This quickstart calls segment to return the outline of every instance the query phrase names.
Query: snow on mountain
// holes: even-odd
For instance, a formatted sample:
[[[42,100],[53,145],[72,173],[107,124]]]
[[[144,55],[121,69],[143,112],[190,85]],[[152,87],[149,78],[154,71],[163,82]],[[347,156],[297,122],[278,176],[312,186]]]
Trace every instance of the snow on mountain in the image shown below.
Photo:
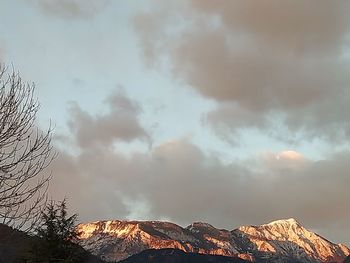
[[[346,256],[350,254],[350,250],[345,245],[339,244],[334,244],[322,237],[306,229],[294,219],[289,219],[285,220],[279,220],[259,226],[243,226],[234,231],[242,238],[248,239],[248,241],[256,247],[250,252],[255,253],[266,252],[265,258],[269,256],[275,260],[280,259],[280,262],[286,262],[283,258],[288,259],[292,254],[293,260],[297,260],[301,262],[342,262]]]
[[[185,228],[169,222],[151,221],[100,221],[84,224],[80,224],[77,228],[80,234],[80,244],[89,251],[107,261],[116,262],[147,249],[174,248],[189,252],[237,257],[255,262],[342,262],[346,256],[350,254],[349,248],[341,244],[334,244],[300,225],[294,218],[285,220],[279,220],[259,226],[243,226],[231,231],[216,228],[206,223],[196,222]]]

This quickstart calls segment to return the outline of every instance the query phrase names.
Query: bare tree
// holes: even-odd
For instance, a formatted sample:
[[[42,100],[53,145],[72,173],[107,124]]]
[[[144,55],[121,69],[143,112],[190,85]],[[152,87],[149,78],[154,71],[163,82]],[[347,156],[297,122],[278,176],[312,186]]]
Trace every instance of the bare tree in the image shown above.
[[[40,106],[33,93],[35,88],[34,84],[23,82],[19,74],[14,72],[8,75],[6,66],[0,65],[0,222],[15,228],[27,231],[31,229],[36,222],[40,218],[41,210],[46,206],[46,195],[51,174],[45,171],[56,155],[51,143],[51,134],[52,130],[50,125],[47,131],[43,132],[36,127],[36,114]]]

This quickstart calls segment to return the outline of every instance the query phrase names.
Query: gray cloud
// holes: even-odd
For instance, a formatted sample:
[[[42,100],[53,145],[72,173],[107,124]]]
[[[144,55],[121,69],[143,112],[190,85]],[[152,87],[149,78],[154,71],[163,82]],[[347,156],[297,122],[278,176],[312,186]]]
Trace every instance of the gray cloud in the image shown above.
[[[295,217],[308,227],[313,229],[335,241],[347,241],[350,233],[343,229],[350,229],[350,214],[347,205],[350,194],[347,188],[350,183],[348,174],[350,159],[350,152],[339,153],[323,161],[313,162],[294,152],[269,153],[244,161],[234,161],[229,164],[223,164],[216,156],[206,154],[186,139],[180,139],[164,143],[146,153],[136,152],[127,157],[120,152],[107,146],[95,147],[89,144],[77,154],[72,154],[62,151],[53,168],[54,172],[53,192],[54,196],[68,196],[73,211],[79,212],[81,220],[86,221],[111,218],[118,219],[132,218],[147,219],[167,219],[185,225],[197,220],[210,222],[218,227],[232,228],[244,224],[259,224],[284,217]],[[342,232],[333,225],[343,225]],[[90,128],[94,129],[94,122]]]
[[[73,103],[69,113],[71,117],[69,124],[74,142],[80,147],[78,152],[68,152],[63,146],[59,158],[53,165],[54,177],[51,191],[55,197],[68,196],[73,211],[78,212],[82,221],[110,218],[168,219],[183,225],[199,220],[211,223],[218,227],[232,228],[245,224],[259,224],[280,218],[295,217],[307,226],[335,241],[349,241],[350,213],[347,206],[350,194],[347,188],[350,182],[349,175],[350,152],[331,154],[321,161],[308,160],[293,152],[267,153],[248,160],[223,163],[217,156],[206,153],[186,139],[178,139],[164,143],[145,152],[134,152],[126,156],[118,146],[110,147],[114,141],[131,142],[138,139],[148,144],[148,134],[139,122],[140,106],[122,94],[116,93],[106,102],[110,109],[107,113],[92,115]],[[349,4],[344,1],[331,2],[322,0],[312,4],[308,1],[265,1],[263,6],[259,0],[249,1],[210,1],[172,2],[171,8],[164,4],[157,7],[154,12],[140,14],[134,21],[144,47],[144,53],[149,63],[164,61],[164,56],[170,60],[174,76],[189,84],[201,94],[218,102],[218,108],[207,116],[206,120],[217,128],[218,133],[228,136],[243,128],[254,128],[268,131],[275,127],[277,116],[281,126],[285,125],[290,134],[301,132],[304,137],[343,138],[348,136],[350,130],[348,76],[349,60],[343,53],[347,46]],[[179,26],[172,24],[179,21]]]
[[[145,27],[136,22],[135,26],[148,59],[162,60],[165,55],[170,59],[174,76],[183,80],[203,95],[223,103],[223,107],[210,116],[214,124],[220,123],[220,127],[227,125],[225,129],[220,128],[219,132],[230,131],[251,125],[256,126],[261,124],[260,128],[269,129],[267,121],[273,114],[280,114],[282,125],[292,133],[299,132],[307,136],[330,138],[336,136],[344,140],[344,135],[349,133],[349,118],[342,113],[349,111],[349,100],[350,92],[348,88],[350,63],[349,58],[344,53],[349,46],[350,20],[348,15],[350,4],[346,1],[331,2],[322,0],[315,3],[311,1],[277,1],[271,0],[262,2],[257,0],[241,1],[200,1],[193,0],[188,5],[180,3],[177,9],[173,8],[173,17],[178,17],[178,12],[182,13],[182,28],[174,30],[174,19],[164,19],[157,11],[141,14],[136,18],[151,21]],[[251,122],[252,118],[245,119],[245,113],[241,119],[236,121],[237,113],[249,112],[251,118],[254,114],[256,122]],[[235,117],[227,122],[228,110],[227,104],[233,104],[231,114]],[[153,52],[151,57],[149,50]]]
[[[72,103],[70,110],[70,114],[71,118],[69,122],[69,126],[71,131],[77,140],[78,145],[83,148],[92,145],[97,145],[101,144],[106,145],[110,145],[115,141],[125,141],[129,142],[136,139],[140,139],[150,143],[150,138],[145,130],[140,125],[138,121],[138,115],[140,112],[140,108],[137,103],[131,100],[120,91],[117,91],[106,100],[106,103],[109,107],[109,112],[94,116],[83,110],[76,103]]]
[[[227,103],[222,103],[217,109],[208,113],[203,119],[203,124],[208,124],[213,127],[217,135],[227,141],[234,145],[239,145],[239,129],[247,128],[264,129],[268,129],[273,125],[271,120],[269,120],[267,116],[259,116],[253,111],[240,107],[235,104]],[[231,136],[226,136],[229,134]]]
[[[107,6],[109,0],[58,0],[60,1],[54,0],[37,0],[37,4],[42,8],[42,10],[52,15],[60,16],[71,19],[78,18],[86,18],[91,17],[95,15],[100,11]]]
[[[209,0],[192,0],[192,4],[195,9],[210,15],[215,14],[219,16],[223,23],[230,31],[239,32],[250,35],[260,41],[265,41],[277,48],[297,54],[309,54],[315,52],[321,52],[323,55],[325,52],[338,51],[342,48],[343,41],[349,30],[349,18],[347,14],[349,10],[350,6],[349,2],[345,0],[337,1],[337,3],[321,0],[316,3],[312,1],[292,0],[288,0],[283,2],[272,0],[262,2],[257,0],[239,1],[229,1],[221,0],[213,2]]]

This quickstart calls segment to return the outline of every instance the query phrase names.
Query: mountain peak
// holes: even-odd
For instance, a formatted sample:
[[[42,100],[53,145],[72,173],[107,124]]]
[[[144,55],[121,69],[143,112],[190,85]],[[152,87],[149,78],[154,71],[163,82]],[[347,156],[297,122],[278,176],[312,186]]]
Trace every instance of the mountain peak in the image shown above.
[[[214,228],[211,224],[203,222],[194,222],[186,228],[189,228],[187,229],[194,228]]]
[[[288,225],[301,226],[299,222],[296,219],[292,218],[288,218],[290,219],[286,219],[276,220],[271,222],[267,224],[264,225],[267,225],[271,226],[276,225]]]

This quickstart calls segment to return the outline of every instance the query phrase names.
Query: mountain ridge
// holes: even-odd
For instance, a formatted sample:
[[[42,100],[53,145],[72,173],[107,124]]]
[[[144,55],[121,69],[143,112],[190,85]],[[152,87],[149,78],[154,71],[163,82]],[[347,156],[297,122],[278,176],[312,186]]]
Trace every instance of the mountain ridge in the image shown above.
[[[273,221],[269,223],[256,226],[242,226],[232,230],[219,229],[207,223],[201,222],[195,222],[184,228],[171,222],[155,221],[139,221],[111,220],[97,221],[78,225],[77,229],[80,234],[80,243],[85,249],[107,261],[113,262],[122,260],[148,249],[158,249],[169,248],[178,249],[186,252],[226,256],[244,259],[253,262],[334,262],[341,263],[350,253],[349,248],[343,244],[335,244],[305,228],[296,220],[291,218]]]

